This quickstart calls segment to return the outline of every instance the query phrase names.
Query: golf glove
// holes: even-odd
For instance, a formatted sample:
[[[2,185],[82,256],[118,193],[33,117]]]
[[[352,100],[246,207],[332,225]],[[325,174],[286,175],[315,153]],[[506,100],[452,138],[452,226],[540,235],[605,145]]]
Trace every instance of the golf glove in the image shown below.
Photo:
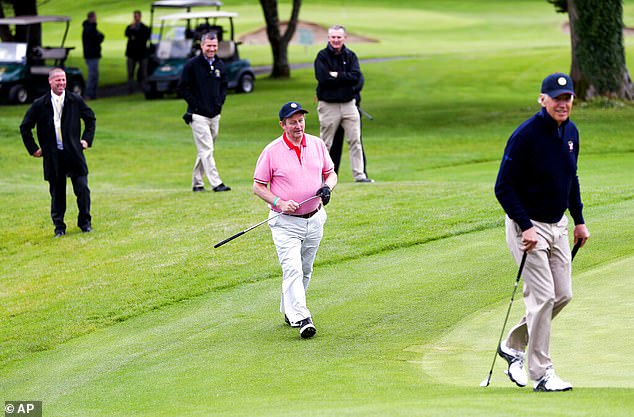
[[[316,196],[320,196],[323,204],[324,206],[328,204],[330,200],[331,196],[331,190],[329,186],[325,184],[317,191]]]

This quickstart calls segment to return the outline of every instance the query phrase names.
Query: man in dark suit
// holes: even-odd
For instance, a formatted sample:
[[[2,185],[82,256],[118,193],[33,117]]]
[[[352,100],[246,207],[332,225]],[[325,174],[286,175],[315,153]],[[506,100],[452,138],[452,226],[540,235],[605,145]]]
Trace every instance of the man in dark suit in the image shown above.
[[[90,209],[90,192],[87,179],[88,170],[83,151],[93,144],[96,122],[94,113],[79,95],[66,90],[66,74],[62,68],[54,68],[49,73],[50,92],[35,100],[25,115],[20,127],[21,135],[25,146],[30,155],[43,158],[44,179],[49,182],[49,189],[51,197],[51,215],[55,228],[55,237],[65,236],[66,227],[64,216],[66,209],[66,176],[70,177],[77,200],[78,210],[78,227],[84,232],[92,231]],[[36,127],[39,145],[35,142],[32,130]],[[81,119],[84,123],[84,129],[81,133]]]

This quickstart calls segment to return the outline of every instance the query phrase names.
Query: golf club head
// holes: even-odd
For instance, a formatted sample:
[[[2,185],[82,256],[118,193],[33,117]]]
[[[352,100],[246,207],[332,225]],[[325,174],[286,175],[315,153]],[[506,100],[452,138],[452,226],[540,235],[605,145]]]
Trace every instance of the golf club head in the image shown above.
[[[490,383],[490,378],[487,378],[481,382],[480,385],[482,387],[488,387]]]

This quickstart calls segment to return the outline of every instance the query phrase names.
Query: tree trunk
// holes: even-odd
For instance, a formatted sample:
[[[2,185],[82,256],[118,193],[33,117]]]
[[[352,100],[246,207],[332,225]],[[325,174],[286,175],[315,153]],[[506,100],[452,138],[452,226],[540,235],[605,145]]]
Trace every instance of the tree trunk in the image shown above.
[[[575,85],[575,93],[579,99],[586,100],[601,96],[630,100],[634,100],[634,86],[625,62],[625,51],[623,41],[623,13],[622,0],[603,0],[601,6],[597,7],[595,0],[568,0],[567,6],[570,24],[571,46],[572,55],[570,75]]]
[[[290,78],[290,66],[288,60],[288,46],[297,26],[297,22],[301,5],[301,0],[293,0],[293,5],[291,15],[285,32],[281,35],[278,13],[277,0],[260,0],[267,27],[267,36],[271,46],[273,62],[271,76],[273,78]]]
[[[13,4],[14,16],[37,15],[37,0],[13,0],[11,1],[5,1],[5,3]],[[0,37],[3,41],[22,42],[26,42],[28,28],[25,26],[17,26],[16,29],[15,34],[12,34],[9,27],[5,25],[0,25]],[[33,44],[41,44],[41,25],[34,25],[31,29],[30,36]],[[0,17],[4,17],[4,14],[0,4]]]
[[[12,42],[13,40],[13,36],[8,26],[6,25],[0,25],[0,40],[4,42]],[[5,17],[4,12],[4,10],[2,6],[2,2],[0,0],[0,18],[4,18]]]

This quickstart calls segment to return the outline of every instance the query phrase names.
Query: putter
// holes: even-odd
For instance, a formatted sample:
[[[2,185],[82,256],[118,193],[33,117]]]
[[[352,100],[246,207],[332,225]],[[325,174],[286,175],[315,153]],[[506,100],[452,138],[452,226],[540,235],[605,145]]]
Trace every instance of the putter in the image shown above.
[[[515,283],[509,306],[499,339],[497,346],[499,347],[502,339],[509,315],[514,298],[519,282],[525,261],[527,256],[527,252],[524,252]],[[495,355],[487,378],[480,383],[480,387],[485,387],[489,386],[493,371],[495,362],[497,357],[497,348],[496,346]],[[581,246],[582,241],[578,240],[573,247],[571,254],[571,261],[574,260],[577,253]]]
[[[524,267],[528,252],[524,251],[519,268],[515,282],[512,294],[506,315],[502,328],[499,339],[498,343],[494,352],[494,356],[492,364],[487,378],[480,383],[480,387],[485,387],[489,386],[496,359],[498,355],[497,348],[500,344],[504,334],[504,332],[508,319],[521,276]]]
[[[272,219],[277,217],[284,213],[281,212],[248,228],[214,245],[214,248],[217,248],[239,237],[265,223]],[[316,198],[320,198],[321,197],[316,195],[309,198],[299,203],[299,206],[303,205],[303,204]]]

